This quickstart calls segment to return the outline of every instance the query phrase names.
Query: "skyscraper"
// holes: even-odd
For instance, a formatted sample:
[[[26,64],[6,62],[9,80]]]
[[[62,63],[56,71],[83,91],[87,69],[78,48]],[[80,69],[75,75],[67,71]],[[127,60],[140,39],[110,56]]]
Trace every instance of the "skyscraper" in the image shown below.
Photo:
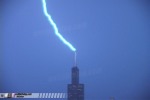
[[[84,84],[80,84],[79,81],[79,70],[77,66],[74,66],[72,69],[72,78],[71,76],[72,80],[72,83],[70,84],[68,84],[68,100],[84,100]]]

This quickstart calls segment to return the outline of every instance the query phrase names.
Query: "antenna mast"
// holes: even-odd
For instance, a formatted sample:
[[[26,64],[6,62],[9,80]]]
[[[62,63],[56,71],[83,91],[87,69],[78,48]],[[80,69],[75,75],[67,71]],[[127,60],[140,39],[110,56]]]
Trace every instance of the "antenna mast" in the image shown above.
[[[77,66],[76,57],[76,50],[75,53],[74,58],[75,64],[75,66]]]

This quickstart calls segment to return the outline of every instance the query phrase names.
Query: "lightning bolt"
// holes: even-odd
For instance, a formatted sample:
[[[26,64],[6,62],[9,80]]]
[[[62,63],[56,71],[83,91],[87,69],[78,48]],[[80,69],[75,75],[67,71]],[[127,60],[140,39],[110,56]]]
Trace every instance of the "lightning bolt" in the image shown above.
[[[49,22],[52,26],[54,30],[56,36],[66,45],[73,51],[75,52],[76,50],[72,45],[72,44],[67,41],[59,32],[56,24],[53,20],[50,14],[48,13],[46,4],[46,0],[42,0],[43,8],[44,15],[46,16]]]

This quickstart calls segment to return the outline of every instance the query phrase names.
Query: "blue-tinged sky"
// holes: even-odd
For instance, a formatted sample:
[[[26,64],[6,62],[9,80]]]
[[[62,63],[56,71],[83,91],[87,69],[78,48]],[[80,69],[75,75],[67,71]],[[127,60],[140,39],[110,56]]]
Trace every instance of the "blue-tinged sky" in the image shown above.
[[[80,70],[80,82],[85,84],[85,100],[109,100],[110,97],[115,97],[116,100],[150,100],[150,0],[47,0],[47,5],[48,11],[57,25],[61,34],[77,49],[77,64]],[[43,13],[41,0],[1,0],[0,3],[0,47],[0,92],[67,92],[67,86],[71,81],[71,69],[74,63],[74,53],[56,37],[52,28]]]

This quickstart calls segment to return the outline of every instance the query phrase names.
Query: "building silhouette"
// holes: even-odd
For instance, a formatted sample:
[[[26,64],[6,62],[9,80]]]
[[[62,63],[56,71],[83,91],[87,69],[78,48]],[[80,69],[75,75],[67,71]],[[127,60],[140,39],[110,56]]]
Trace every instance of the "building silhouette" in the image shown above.
[[[79,70],[77,66],[73,66],[75,67],[72,67],[72,78],[71,76],[72,80],[71,78],[72,82],[71,84],[68,84],[68,100],[84,100],[84,84],[80,84],[79,81]]]

